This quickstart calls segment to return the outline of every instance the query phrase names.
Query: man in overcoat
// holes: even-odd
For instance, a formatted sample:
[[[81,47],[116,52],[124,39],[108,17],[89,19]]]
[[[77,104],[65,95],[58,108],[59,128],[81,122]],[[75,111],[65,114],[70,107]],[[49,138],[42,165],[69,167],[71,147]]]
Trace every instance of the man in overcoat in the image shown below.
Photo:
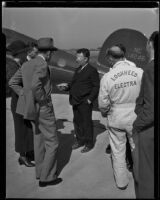
[[[8,83],[9,81],[16,72],[26,60],[27,53],[30,49],[30,46],[24,43],[24,42],[20,40],[16,40],[12,42],[7,46],[6,59],[6,94],[7,96],[11,96],[11,110],[13,117],[14,126],[15,138],[15,151],[20,154],[19,155],[18,161],[20,165],[24,165],[27,167],[32,167],[35,165],[30,160],[34,160],[33,145],[33,135],[32,126],[29,120],[25,119],[23,119],[23,117],[17,113],[16,112],[16,108],[18,99],[18,95],[10,88],[9,89]]]
[[[57,150],[59,142],[58,140],[56,126],[56,121],[52,102],[51,98],[52,86],[50,76],[50,71],[47,62],[50,58],[52,51],[56,50],[52,38],[40,38],[37,43],[38,54],[36,58],[32,59],[24,64],[20,70],[13,76],[9,83],[10,87],[19,95],[16,112],[23,115],[24,119],[29,119],[32,123],[34,134],[34,149],[35,153],[36,175],[36,179],[39,179],[39,186],[44,187],[50,185],[54,185],[60,183],[61,179],[57,177]],[[20,86],[23,81],[23,87]]]
[[[153,32],[149,39],[146,47],[149,57],[149,61],[143,74],[141,88],[139,96],[136,102],[135,112],[137,115],[137,117],[133,124],[133,137],[135,144],[135,148],[132,153],[133,155],[133,170],[134,174],[135,186],[136,198],[150,198],[148,199],[154,198],[154,62],[156,50],[155,48],[158,44],[158,31]]]

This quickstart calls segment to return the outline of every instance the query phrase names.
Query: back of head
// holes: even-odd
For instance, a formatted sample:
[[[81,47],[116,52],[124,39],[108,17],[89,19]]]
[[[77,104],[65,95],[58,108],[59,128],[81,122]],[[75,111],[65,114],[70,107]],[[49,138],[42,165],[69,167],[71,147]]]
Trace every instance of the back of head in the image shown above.
[[[152,42],[153,46],[153,47],[155,51],[159,49],[157,49],[158,47],[158,40],[159,32],[158,31],[154,31],[149,38],[149,41]]]
[[[126,53],[126,49],[124,45],[120,43],[121,44],[116,44],[115,46],[119,47],[124,54],[124,57]]]
[[[114,58],[115,59],[119,59],[124,58],[126,50],[125,47],[120,44],[118,45],[113,46],[107,50],[107,56],[110,56]]]
[[[22,63],[26,61],[27,52],[28,52],[30,48],[31,47],[22,41],[20,40],[16,40],[14,41],[10,44],[8,45],[6,51],[7,49],[7,53],[11,54],[14,58],[18,58],[20,60],[20,64],[24,64]]]

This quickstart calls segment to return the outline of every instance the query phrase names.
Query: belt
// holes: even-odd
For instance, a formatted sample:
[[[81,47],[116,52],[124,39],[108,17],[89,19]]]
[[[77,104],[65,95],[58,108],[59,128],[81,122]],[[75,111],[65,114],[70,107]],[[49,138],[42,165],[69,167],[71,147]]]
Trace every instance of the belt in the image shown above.
[[[122,104],[112,104],[112,108],[131,108],[135,107],[135,103],[126,103]]]

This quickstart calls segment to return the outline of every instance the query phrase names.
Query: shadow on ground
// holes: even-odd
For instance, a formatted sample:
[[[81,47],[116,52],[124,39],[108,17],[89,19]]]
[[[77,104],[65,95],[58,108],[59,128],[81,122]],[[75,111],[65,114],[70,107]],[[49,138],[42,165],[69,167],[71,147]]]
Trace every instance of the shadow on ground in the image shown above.
[[[72,129],[70,134],[63,134],[59,131],[58,130],[59,145],[58,149],[57,164],[57,174],[59,175],[65,166],[66,166],[70,159],[72,151],[72,146],[75,140],[74,133],[74,129],[73,131]],[[106,130],[104,125],[100,123],[100,120],[93,120],[94,134],[94,143],[96,143],[96,139],[98,135],[102,133]],[[59,119],[56,121],[57,127],[57,129],[64,129],[64,122],[69,121],[66,119]]]
[[[74,136],[72,132],[70,133],[72,134],[63,134],[59,131],[58,130],[59,145],[58,149],[57,166],[57,174],[59,175],[62,170],[69,161],[71,156],[72,149],[72,145],[74,141]],[[64,127],[63,123],[67,121],[66,119],[59,119],[56,121],[57,127],[57,129],[63,129]]]
[[[106,128],[102,123],[101,125],[100,120],[93,120],[94,135],[93,140],[95,145],[97,138],[97,136],[104,132],[106,129]]]

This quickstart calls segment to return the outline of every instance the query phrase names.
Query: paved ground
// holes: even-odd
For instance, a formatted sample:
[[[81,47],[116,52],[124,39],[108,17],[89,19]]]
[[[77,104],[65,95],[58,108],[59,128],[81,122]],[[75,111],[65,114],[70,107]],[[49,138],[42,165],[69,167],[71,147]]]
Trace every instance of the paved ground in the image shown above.
[[[113,198],[122,199],[130,199],[135,198],[133,178],[131,173],[129,173],[130,181],[128,188],[124,191],[122,191],[116,188],[113,176],[113,172],[111,164],[110,155],[105,153],[105,149],[108,143],[108,136],[107,131],[104,126],[105,122],[100,113],[95,111],[93,112],[93,116],[95,139],[96,140],[94,149],[87,153],[83,154],[79,151],[83,148],[72,151],[71,146],[73,142],[73,135],[72,110],[69,104],[67,95],[61,95],[55,94],[52,98],[55,110],[56,120],[57,118],[58,133],[60,140],[60,144],[58,156],[58,170],[63,181],[59,185],[42,188],[38,187],[38,182],[35,178],[35,168],[28,168],[24,166],[20,166],[17,161],[18,159],[18,154],[14,150],[14,136],[13,121],[10,109],[10,98],[6,100],[6,132],[6,190],[7,198],[41,198],[46,199],[63,198],[67,199],[78,198],[102,198],[109,199]]]

